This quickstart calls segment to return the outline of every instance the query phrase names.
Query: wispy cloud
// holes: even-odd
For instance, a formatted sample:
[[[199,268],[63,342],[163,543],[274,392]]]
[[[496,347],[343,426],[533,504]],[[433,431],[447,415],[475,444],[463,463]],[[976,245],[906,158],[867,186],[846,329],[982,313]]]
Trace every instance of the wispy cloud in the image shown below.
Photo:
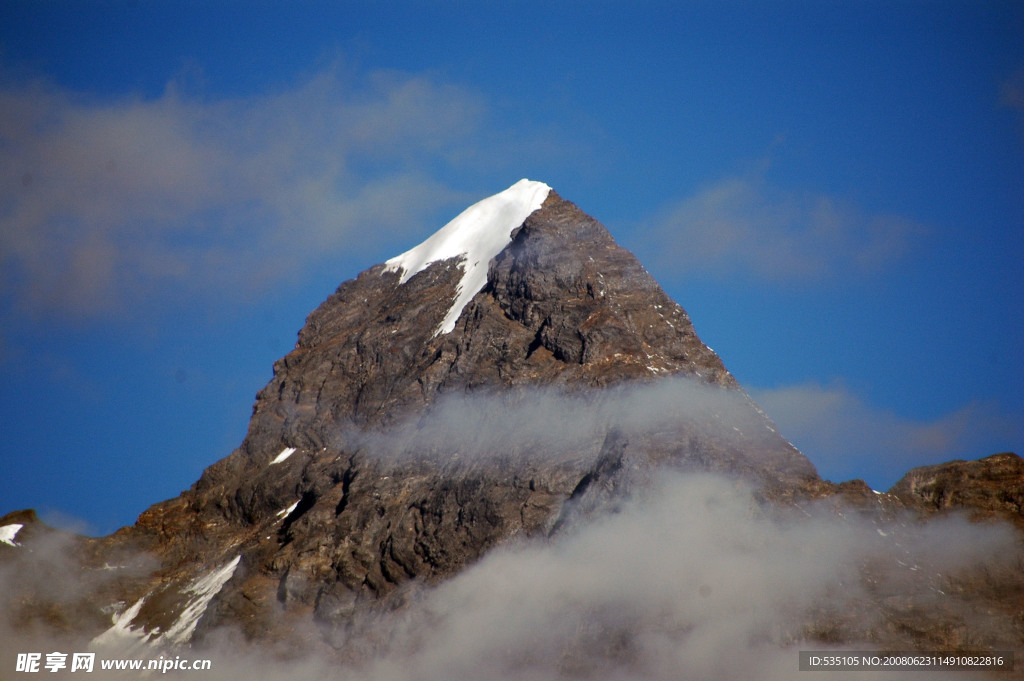
[[[618,384],[595,392],[569,393],[557,386],[491,392],[476,390],[471,395],[451,394],[439,398],[429,411],[397,422],[386,431],[341,429],[336,447],[355,447],[385,458],[407,456],[438,456],[439,466],[451,460],[454,452],[460,462],[508,459],[550,464],[576,458],[596,457],[610,430],[636,441],[635,448],[644,449],[652,434],[685,432],[692,446],[709,439],[721,445],[729,443],[739,451],[757,451],[760,456],[765,443],[775,449],[778,437],[744,393],[705,384],[683,375],[651,382]]]
[[[647,248],[651,256],[683,275],[730,276],[740,274],[774,282],[797,283],[818,282],[838,275],[873,273],[908,254],[927,230],[915,221],[895,215],[866,213],[850,203],[828,195],[783,189],[768,182],[761,171],[723,179],[702,188],[693,195],[666,205],[647,226]]]
[[[787,437],[814,462],[822,476],[840,480],[863,477],[865,471],[877,471],[889,479],[868,482],[888,487],[912,467],[932,464],[954,458],[977,458],[1001,451],[1024,439],[1023,419],[1004,412],[993,404],[973,403],[933,419],[914,419],[871,404],[839,382],[825,385],[809,383],[772,389],[751,390],[752,395],[776,423],[781,433]]]
[[[475,134],[485,110],[481,99],[469,91],[422,76],[378,72],[359,77],[334,64],[286,90],[242,98],[213,100],[184,93],[174,82],[157,98],[125,97],[114,100],[83,96],[45,83],[0,85],[0,263],[5,272],[0,285],[25,310],[83,316],[110,312],[157,289],[194,293],[214,287],[222,294],[243,294],[271,285],[297,267],[314,265],[325,257],[379,243],[383,231],[397,234],[414,227],[438,207],[465,199],[435,180],[433,169]]]

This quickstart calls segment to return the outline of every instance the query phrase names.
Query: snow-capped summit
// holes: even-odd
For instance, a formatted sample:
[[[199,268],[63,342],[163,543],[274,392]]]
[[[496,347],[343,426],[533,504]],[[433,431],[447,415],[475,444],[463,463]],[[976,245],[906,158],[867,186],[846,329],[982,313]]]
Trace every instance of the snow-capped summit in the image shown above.
[[[452,258],[461,258],[464,274],[458,286],[456,299],[435,332],[434,336],[451,332],[462,311],[468,303],[486,284],[488,263],[509,244],[513,230],[522,224],[527,217],[541,206],[551,190],[548,185],[524,178],[505,190],[472,205],[422,243],[408,251],[386,261],[384,271],[401,272],[400,283],[404,283],[432,263]]]

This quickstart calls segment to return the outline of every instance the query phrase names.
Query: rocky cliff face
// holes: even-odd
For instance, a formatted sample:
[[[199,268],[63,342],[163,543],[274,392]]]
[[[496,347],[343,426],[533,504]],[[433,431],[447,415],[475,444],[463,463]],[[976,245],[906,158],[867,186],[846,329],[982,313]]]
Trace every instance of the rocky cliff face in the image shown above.
[[[103,644],[184,645],[226,624],[252,640],[285,641],[294,649],[323,643],[351,656],[352,633],[379,612],[400,609],[421,591],[459,574],[497,546],[553,538],[620,508],[671,471],[714,472],[749,485],[758,502],[795,510],[825,498],[875,518],[895,518],[903,507],[940,506],[971,498],[966,480],[988,480],[1001,509],[1019,512],[1019,499],[999,497],[1005,486],[990,475],[914,473],[880,499],[864,486],[820,481],[811,463],[784,439],[695,332],[687,315],[602,225],[543,185],[523,182],[471,209],[421,246],[344,283],[307,320],[294,350],[274,365],[274,377],[258,395],[247,435],[239,448],[207,469],[192,489],[143,513],[136,524],[100,540],[76,540],[76,554],[88,570],[147,555],[91,590],[51,605],[54,612],[74,611],[83,628]],[[29,595],[19,603],[26,618],[46,599]],[[840,627],[846,636],[865,638],[864,630]],[[473,251],[483,241],[494,253]],[[828,638],[812,627],[807,635]]]

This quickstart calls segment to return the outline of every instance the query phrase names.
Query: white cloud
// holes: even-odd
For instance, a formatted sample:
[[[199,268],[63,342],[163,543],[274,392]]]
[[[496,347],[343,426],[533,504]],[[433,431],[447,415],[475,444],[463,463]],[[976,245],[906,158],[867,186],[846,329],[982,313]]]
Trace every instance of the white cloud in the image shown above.
[[[850,204],[826,195],[785,190],[767,183],[759,172],[748,175],[726,178],[703,188],[695,194],[666,206],[648,226],[647,243],[652,259],[660,259],[666,267],[682,274],[708,274],[722,276],[744,274],[775,282],[813,282],[848,273],[871,273],[907,255],[926,230],[920,225],[900,216],[866,214]]]
[[[385,72],[356,77],[333,65],[287,90],[235,99],[210,100],[184,94],[173,83],[157,98],[126,97],[102,101],[41,83],[0,87],[0,262],[6,272],[0,284],[25,309],[86,316],[116,310],[157,290],[178,290],[189,296],[214,287],[221,295],[242,295],[270,286],[299,267],[310,267],[326,257],[380,243],[382,232],[400,233],[416,227],[437,208],[466,199],[432,179],[433,170],[478,130],[484,106],[473,93],[423,77]]]
[[[435,457],[440,468],[450,464],[454,453],[460,465],[471,461],[513,460],[540,466],[596,458],[612,430],[630,442],[630,452],[640,452],[666,438],[675,444],[663,449],[681,455],[678,438],[685,431],[691,455],[705,443],[739,458],[754,461],[780,474],[805,463],[797,453],[788,449],[744,393],[702,383],[694,378],[682,375],[649,382],[629,382],[589,392],[566,392],[561,386],[531,387],[493,392],[478,389],[470,394],[443,394],[429,410],[394,423],[385,431],[339,428],[336,447],[356,449],[387,459],[394,457]]]
[[[837,481],[861,477],[868,471],[878,471],[888,479],[868,480],[873,484],[887,488],[912,467],[939,463],[954,458],[974,459],[1003,451],[1024,439],[1023,419],[1003,412],[994,405],[973,403],[933,419],[914,419],[868,403],[841,383],[827,384],[808,383],[772,389],[756,389],[749,392],[776,423],[781,433],[788,438],[815,463],[821,475]]]

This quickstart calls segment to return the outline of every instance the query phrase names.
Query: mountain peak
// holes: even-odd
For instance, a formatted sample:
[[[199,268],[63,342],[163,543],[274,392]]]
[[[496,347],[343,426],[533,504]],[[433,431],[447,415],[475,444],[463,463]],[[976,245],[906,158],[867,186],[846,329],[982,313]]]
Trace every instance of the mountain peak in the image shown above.
[[[602,224],[542,183],[525,180],[472,206],[420,245],[341,284],[308,318],[292,351],[274,365],[274,377],[258,395],[245,439],[232,454],[210,466],[191,489],[142,513],[135,525],[102,539],[68,538],[76,569],[39,561],[60,540],[27,511],[0,517],[0,569],[21,579],[16,589],[0,589],[0,603],[19,623],[78,624],[96,647],[121,657],[161,654],[221,637],[210,633],[223,625],[298,656],[323,645],[333,659],[359,664],[410,622],[444,623],[445,616],[414,620],[408,614],[440,593],[434,586],[465,574],[496,546],[546,547],[593,562],[589,529],[650,536],[652,543],[612,542],[608,580],[656,576],[651,594],[677,593],[688,603],[699,592],[703,610],[763,612],[716,599],[719,591],[736,591],[741,599],[775,581],[761,576],[711,591],[716,556],[704,567],[678,561],[705,537],[740,548],[735,560],[744,566],[788,552],[781,535],[760,519],[729,536],[742,517],[753,522],[750,501],[778,504],[769,516],[797,504],[813,519],[799,548],[817,547],[826,527],[852,527],[851,542],[832,563],[844,580],[851,565],[863,565],[848,604],[827,597],[787,628],[771,627],[791,648],[795,636],[822,643],[959,650],[981,639],[1008,651],[1020,637],[1020,555],[977,542],[979,554],[1012,556],[966,581],[943,567],[888,560],[942,535],[909,536],[896,512],[905,507],[935,512],[957,506],[1020,518],[1022,460],[1011,454],[914,470],[887,495],[875,494],[860,480],[838,485],[820,479],[809,460],[782,437],[694,330],[686,313]],[[555,589],[556,606],[569,602],[575,618],[553,632],[559,670],[586,675],[574,660],[633,664],[643,647],[630,637],[694,631],[687,611],[656,610],[656,623],[618,614],[623,605],[647,612],[650,601],[612,585],[613,600],[582,601]],[[782,569],[798,568],[793,599],[771,597],[793,613],[809,603],[803,579],[804,550]],[[705,475],[684,486],[658,487],[672,473],[720,473],[732,479],[725,485]],[[830,496],[843,525],[823,526],[810,510]],[[975,620],[999,635],[970,640],[960,634]],[[873,541],[892,535],[900,540],[872,559]],[[652,504],[666,494],[695,500],[686,506]],[[855,517],[871,518],[877,532],[863,532]],[[750,484],[756,496],[730,494]],[[888,579],[879,566],[896,562]],[[696,535],[676,531],[704,525]],[[970,606],[981,618],[964,620]]]
[[[256,419],[268,408],[279,418],[286,409],[297,438],[309,433],[309,421],[348,419],[363,426],[383,422],[432,404],[439,395],[478,389],[498,390],[513,386],[593,387],[679,374],[718,386],[738,387],[720,359],[699,340],[685,311],[671,299],[631,253],[620,247],[602,224],[544,184],[526,180],[474,205],[418,246],[341,284],[335,293],[310,314],[293,351],[275,365],[275,378],[261,394]]]
[[[384,272],[400,272],[400,284],[404,284],[412,277],[434,262],[457,258],[462,261],[463,275],[457,287],[457,297],[435,332],[435,336],[451,332],[466,305],[486,284],[488,263],[510,243],[512,231],[523,223],[526,218],[541,206],[551,190],[548,185],[524,178],[505,190],[472,205],[419,245],[387,261]]]

